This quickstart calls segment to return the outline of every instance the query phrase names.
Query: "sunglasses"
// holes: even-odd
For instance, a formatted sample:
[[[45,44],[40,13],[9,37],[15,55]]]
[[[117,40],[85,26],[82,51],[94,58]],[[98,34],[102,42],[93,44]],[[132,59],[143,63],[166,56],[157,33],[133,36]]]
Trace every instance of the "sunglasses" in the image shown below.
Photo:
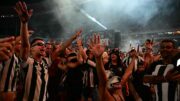
[[[43,43],[37,43],[33,45],[32,46],[32,47],[37,46],[45,46],[45,44]]]

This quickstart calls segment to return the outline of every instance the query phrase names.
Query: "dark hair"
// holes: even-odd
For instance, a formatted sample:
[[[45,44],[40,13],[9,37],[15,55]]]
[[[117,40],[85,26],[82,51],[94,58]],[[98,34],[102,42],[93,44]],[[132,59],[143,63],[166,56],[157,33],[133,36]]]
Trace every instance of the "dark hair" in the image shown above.
[[[86,53],[88,56],[91,51],[88,49],[87,51],[86,49]]]
[[[163,39],[160,44],[161,47],[162,43],[166,43],[169,42],[173,44],[173,48],[176,48],[176,45],[174,41],[169,39]]]
[[[37,40],[41,40],[44,41],[44,39],[42,38],[36,38],[32,39],[32,41],[30,43],[31,47],[32,45],[32,44],[36,42]]]
[[[148,39],[147,38],[146,42],[152,43],[152,40]]]
[[[114,49],[110,52],[110,55],[113,54],[117,55],[118,57],[120,53],[119,50],[115,49]]]
[[[78,55],[75,53],[71,53],[66,57],[73,57]]]
[[[110,53],[109,57],[110,55],[108,64],[110,64],[112,62],[111,57],[112,54],[115,54],[117,56],[117,60],[118,66],[121,66],[122,64],[122,60],[120,58],[119,54],[120,54],[119,50],[113,49]]]
[[[136,50],[133,46],[129,52],[130,53],[136,51]]]

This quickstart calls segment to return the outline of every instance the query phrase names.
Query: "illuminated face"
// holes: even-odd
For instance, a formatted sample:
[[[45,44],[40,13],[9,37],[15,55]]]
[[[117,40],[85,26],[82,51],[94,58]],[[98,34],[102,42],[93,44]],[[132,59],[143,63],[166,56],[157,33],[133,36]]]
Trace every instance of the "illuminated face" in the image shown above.
[[[165,58],[169,58],[167,57],[172,56],[172,53],[174,52],[172,52],[174,48],[173,45],[173,43],[169,42],[163,42],[162,44],[161,42],[160,48],[160,52],[162,57]]]
[[[112,60],[117,60],[117,58],[118,58],[116,54],[112,53],[111,56],[111,60],[114,61]]]
[[[44,41],[42,40],[38,40],[32,44],[31,49],[32,53],[34,53],[34,55],[45,56],[45,50],[46,50]]]
[[[113,90],[121,88],[120,82],[120,78],[117,76],[113,76],[108,78],[107,86],[109,90]]]

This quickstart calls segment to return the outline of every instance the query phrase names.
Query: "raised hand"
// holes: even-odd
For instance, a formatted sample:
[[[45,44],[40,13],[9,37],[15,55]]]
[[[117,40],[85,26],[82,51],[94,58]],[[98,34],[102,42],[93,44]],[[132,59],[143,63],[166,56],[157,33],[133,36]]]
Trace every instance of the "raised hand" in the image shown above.
[[[82,46],[82,40],[83,39],[79,38],[77,40],[77,46]]]
[[[0,41],[0,43],[6,42],[10,42],[14,41],[15,37],[13,36],[11,37],[1,38]]]
[[[100,35],[94,35],[94,36],[93,40],[92,37],[89,44],[90,51],[91,50],[95,57],[97,57],[97,58],[102,56],[103,53],[105,49],[105,45],[101,45],[100,42]]]
[[[31,16],[32,16],[33,10],[31,9],[32,10],[28,10],[25,2],[18,1],[20,2],[17,2],[15,7],[14,8],[16,11],[19,17],[21,22],[24,23],[28,22]]]
[[[9,59],[12,55],[13,53],[13,49],[14,37],[10,37],[6,38],[0,39],[0,61],[5,61]]]
[[[73,37],[73,39],[75,39],[81,35],[82,31],[82,29],[78,30],[77,30],[75,34],[71,37]]]

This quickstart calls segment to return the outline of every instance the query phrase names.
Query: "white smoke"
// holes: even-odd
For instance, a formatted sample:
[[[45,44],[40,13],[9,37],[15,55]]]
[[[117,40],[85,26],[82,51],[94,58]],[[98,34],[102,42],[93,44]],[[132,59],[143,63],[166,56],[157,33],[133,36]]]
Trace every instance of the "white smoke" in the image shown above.
[[[82,30],[87,30],[87,32],[99,30],[103,30],[106,29],[104,28],[117,30],[121,32],[129,30],[135,26],[135,28],[139,27],[142,28],[147,27],[150,22],[159,14],[166,15],[170,14],[173,10],[173,9],[168,7],[172,1],[170,0],[48,0],[54,5],[50,5],[53,7],[55,13],[54,13],[58,20],[61,25],[62,25],[65,32],[71,33],[80,28],[84,29]],[[162,24],[165,22],[160,18],[155,20],[157,25]],[[126,44],[124,43],[127,49],[125,50],[128,50],[130,42]],[[130,36],[127,40],[133,40]],[[150,26],[154,27],[154,24]]]
[[[91,19],[81,12],[82,10],[84,11],[99,22],[101,24],[109,29],[124,30],[128,30],[128,27],[130,27],[133,25],[138,25],[142,27],[146,26],[150,20],[154,17],[161,11],[162,14],[166,14],[171,12],[173,10],[168,8],[170,1],[164,0],[51,0],[51,2],[53,1],[54,2],[55,14],[58,18],[60,23],[64,26],[65,31],[72,31],[78,28],[84,27],[83,28],[83,29],[92,30],[96,30],[96,27],[101,27]],[[103,29],[102,27],[101,30]]]

